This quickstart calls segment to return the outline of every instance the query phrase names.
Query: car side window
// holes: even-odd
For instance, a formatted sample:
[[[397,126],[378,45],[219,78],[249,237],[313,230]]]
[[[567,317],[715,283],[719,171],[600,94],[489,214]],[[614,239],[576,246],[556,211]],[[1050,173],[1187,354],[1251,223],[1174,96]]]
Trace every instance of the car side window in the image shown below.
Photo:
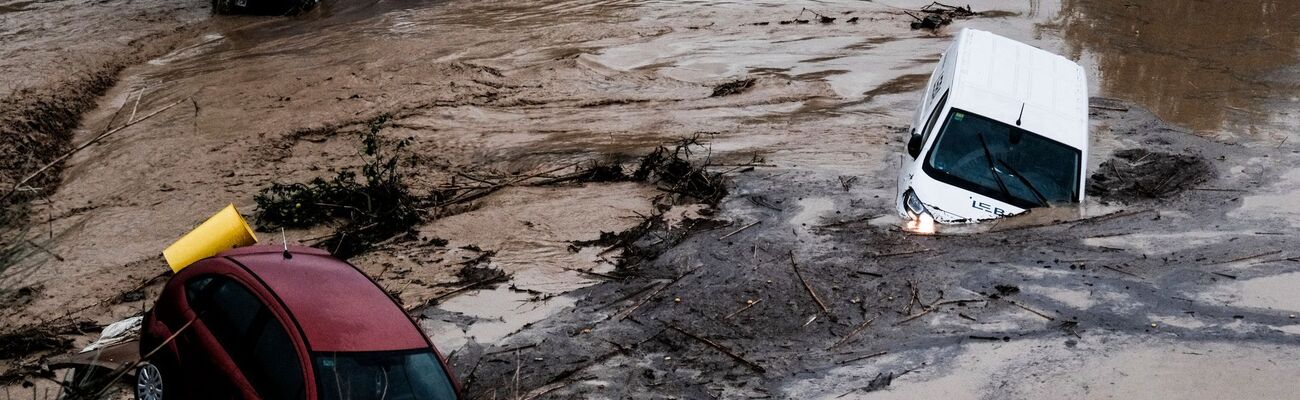
[[[200,276],[192,279],[185,284],[185,297],[191,308],[195,307],[195,304],[206,298],[206,289],[213,280],[213,276]]]
[[[240,369],[245,377],[263,398],[286,399],[304,398],[305,391],[300,360],[286,331],[266,306],[250,291],[241,284],[230,279],[212,276],[211,281],[195,292],[194,307],[200,318]]]
[[[948,94],[946,90],[933,110],[922,131],[923,143],[926,142],[931,134],[932,129],[937,121],[943,110],[946,105],[946,101]]]

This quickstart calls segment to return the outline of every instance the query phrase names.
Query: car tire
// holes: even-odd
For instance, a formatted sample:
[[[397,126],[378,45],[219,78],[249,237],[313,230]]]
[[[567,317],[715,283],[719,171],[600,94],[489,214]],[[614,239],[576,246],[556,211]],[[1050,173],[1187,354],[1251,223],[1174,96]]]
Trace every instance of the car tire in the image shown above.
[[[136,383],[134,392],[136,400],[163,400],[170,397],[165,396],[165,390],[175,387],[171,384],[176,380],[171,375],[176,370],[165,367],[165,363],[155,361],[153,362],[144,362],[137,368],[136,375]]]

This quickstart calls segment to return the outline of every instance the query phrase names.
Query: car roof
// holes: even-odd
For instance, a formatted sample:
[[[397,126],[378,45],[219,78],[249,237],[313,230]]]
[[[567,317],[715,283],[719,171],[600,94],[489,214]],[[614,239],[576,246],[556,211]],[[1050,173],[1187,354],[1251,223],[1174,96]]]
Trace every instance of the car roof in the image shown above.
[[[392,299],[368,277],[351,265],[333,257],[323,250],[290,245],[291,258],[284,258],[284,248],[277,246],[248,246],[227,251],[219,255],[240,264],[266,285],[279,299],[293,317],[305,336],[309,350],[316,352],[355,352],[404,350],[429,347],[429,343],[421,331]]]
[[[957,41],[957,64],[953,84],[953,106],[1010,124],[1022,119],[1022,128],[1079,149],[1086,149],[1088,144],[1087,107],[1087,84],[1083,68],[1076,63],[1059,55],[993,33],[966,28],[959,33]]]

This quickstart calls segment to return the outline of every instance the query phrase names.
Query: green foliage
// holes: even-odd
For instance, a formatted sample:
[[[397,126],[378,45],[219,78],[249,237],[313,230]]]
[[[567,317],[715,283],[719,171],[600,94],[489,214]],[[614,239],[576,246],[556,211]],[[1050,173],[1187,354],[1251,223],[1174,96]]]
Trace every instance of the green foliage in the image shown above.
[[[323,248],[333,251],[340,257],[347,257],[369,248],[374,242],[381,241],[408,230],[422,219],[417,207],[418,197],[413,194],[403,180],[403,176],[398,170],[399,156],[385,153],[378,134],[390,118],[385,115],[370,120],[362,139],[362,156],[366,159],[359,176],[353,169],[342,170],[330,179],[316,178],[307,183],[274,183],[254,196],[259,208],[256,217],[258,228],[263,231],[281,227],[290,228],[304,228],[336,220],[347,221],[330,238],[319,244]],[[409,140],[401,140],[394,146],[394,152],[399,152],[409,145]]]

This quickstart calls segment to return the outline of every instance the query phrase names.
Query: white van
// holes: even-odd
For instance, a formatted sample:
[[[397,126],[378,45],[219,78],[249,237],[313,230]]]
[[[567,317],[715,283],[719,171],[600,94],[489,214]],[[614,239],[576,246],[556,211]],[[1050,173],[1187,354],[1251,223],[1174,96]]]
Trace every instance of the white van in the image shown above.
[[[1086,78],[1083,70],[1077,63],[1043,50],[984,31],[963,28],[941,59],[926,86],[910,130],[898,180],[897,210],[916,230],[933,231],[933,223],[966,223],[1019,214],[1030,208],[1083,201],[1089,140]]]

